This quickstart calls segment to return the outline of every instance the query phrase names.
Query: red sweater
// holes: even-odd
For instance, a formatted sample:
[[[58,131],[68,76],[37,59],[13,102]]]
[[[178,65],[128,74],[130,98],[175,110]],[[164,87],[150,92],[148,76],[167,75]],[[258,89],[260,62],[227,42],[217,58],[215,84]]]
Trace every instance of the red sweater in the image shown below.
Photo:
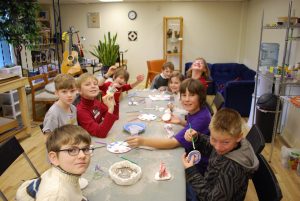
[[[86,130],[93,136],[99,137],[101,138],[105,138],[116,120],[118,118],[114,110],[114,114],[109,113],[108,110],[107,106],[102,103],[98,100],[88,100],[81,97],[81,99],[78,105],[77,106],[77,118],[78,124]]]
[[[132,88],[130,84],[126,84],[121,87],[115,89],[119,90],[114,93],[114,98],[116,103],[114,107],[114,112],[119,118],[119,104],[121,93],[124,91],[128,91]],[[105,96],[110,85],[112,85],[112,82],[106,82],[101,86],[99,88],[102,92],[102,96]]]

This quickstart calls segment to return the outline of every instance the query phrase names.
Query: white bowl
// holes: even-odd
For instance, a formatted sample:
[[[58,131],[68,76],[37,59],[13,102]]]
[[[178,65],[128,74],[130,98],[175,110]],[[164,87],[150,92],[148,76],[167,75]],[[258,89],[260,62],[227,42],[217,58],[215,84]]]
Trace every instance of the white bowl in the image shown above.
[[[112,179],[116,184],[121,185],[132,185],[136,183],[141,177],[142,173],[141,168],[137,165],[130,162],[126,160],[118,162],[117,162],[112,165],[109,169],[109,174]]]

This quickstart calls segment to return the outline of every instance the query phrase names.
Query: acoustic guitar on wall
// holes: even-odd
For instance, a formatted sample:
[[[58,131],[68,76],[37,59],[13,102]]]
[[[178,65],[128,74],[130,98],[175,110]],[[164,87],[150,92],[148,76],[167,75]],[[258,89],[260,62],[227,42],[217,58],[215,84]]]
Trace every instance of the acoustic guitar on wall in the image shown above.
[[[78,60],[78,52],[72,50],[72,44],[73,46],[72,37],[74,32],[72,27],[71,26],[69,32],[68,30],[69,42],[69,46],[68,50],[64,51],[63,56],[63,61],[61,67],[61,73],[66,74],[70,74],[75,75],[81,72],[82,71]]]

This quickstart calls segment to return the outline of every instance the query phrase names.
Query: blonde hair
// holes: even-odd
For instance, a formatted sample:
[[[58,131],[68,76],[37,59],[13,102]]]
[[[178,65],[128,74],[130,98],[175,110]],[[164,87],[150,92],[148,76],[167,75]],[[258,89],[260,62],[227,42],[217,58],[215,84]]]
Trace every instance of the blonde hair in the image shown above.
[[[242,132],[242,119],[239,113],[235,110],[227,108],[223,108],[220,110],[213,116],[211,121],[209,127],[210,130],[221,131],[221,133],[224,133],[229,135],[233,137],[237,137],[241,136]]]
[[[85,73],[81,75],[80,76],[76,81],[76,85],[78,89],[82,89],[81,88],[82,83],[89,79],[90,79],[94,80],[98,82],[97,78],[92,74],[88,73]]]
[[[55,90],[66,89],[72,89],[76,88],[76,82],[74,77],[68,74],[59,74],[54,78]]]
[[[204,66],[206,70],[207,71],[203,72],[201,76],[203,76],[207,81],[210,77],[210,70],[207,63],[205,59],[201,57],[199,57],[194,60],[194,61],[198,60],[202,60],[204,64]],[[192,75],[192,69],[190,69],[192,68],[188,69],[187,73],[187,77],[191,77]]]
[[[63,145],[77,145],[81,143],[81,142],[85,143],[88,145],[92,144],[91,143],[91,138],[87,131],[81,127],[76,125],[72,125],[68,124],[61,127],[57,128],[52,132],[49,133],[47,137],[46,146],[48,153],[52,151],[56,152],[60,150]]]

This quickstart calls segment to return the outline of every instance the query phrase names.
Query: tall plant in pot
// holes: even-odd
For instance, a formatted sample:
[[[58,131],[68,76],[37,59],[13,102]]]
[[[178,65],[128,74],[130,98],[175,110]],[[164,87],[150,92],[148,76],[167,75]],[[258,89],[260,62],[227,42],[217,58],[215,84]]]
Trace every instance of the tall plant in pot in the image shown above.
[[[97,46],[96,45],[94,46],[92,51],[90,51],[91,54],[99,59],[99,62],[102,63],[102,70],[101,68],[102,73],[106,73],[109,67],[115,64],[119,55],[119,45],[115,43],[117,38],[117,33],[114,35],[112,37],[109,31],[107,35],[104,35],[104,39],[103,41],[99,40],[99,42]]]

